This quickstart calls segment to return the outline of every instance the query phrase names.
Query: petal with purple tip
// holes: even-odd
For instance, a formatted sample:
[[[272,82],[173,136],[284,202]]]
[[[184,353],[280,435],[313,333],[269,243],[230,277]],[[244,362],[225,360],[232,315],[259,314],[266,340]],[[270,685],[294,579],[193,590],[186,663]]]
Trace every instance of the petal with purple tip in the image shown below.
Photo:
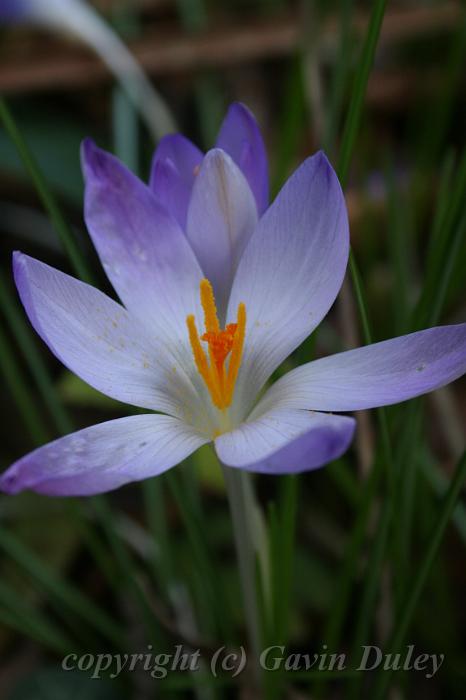
[[[109,491],[129,482],[136,481],[157,475],[176,465],[208,440],[177,419],[167,416],[154,414],[134,416],[114,420],[87,428],[59,439],[35,450],[17,461],[0,478],[0,489],[12,495],[26,489],[53,496],[85,496]]]
[[[180,134],[168,135],[161,139],[153,158],[149,185],[158,200],[172,215],[178,222],[184,231],[186,225],[186,219],[188,206],[195,178],[203,158],[203,153],[188,139]]]
[[[346,451],[352,441],[356,421],[351,417],[297,410],[273,409],[259,417],[241,425],[237,429],[216,438],[215,447],[220,460],[226,465],[243,469],[248,471],[272,474],[286,474],[297,473],[317,468],[337,458]]]
[[[173,374],[174,360],[166,346],[148,334],[140,322],[130,316],[124,308],[96,289],[26,255],[15,253],[14,258],[15,281],[23,304],[34,328],[58,358],[71,370],[96,389],[120,401],[142,407],[182,416],[190,403],[196,404],[196,395],[189,380],[183,377],[182,368]]]
[[[232,288],[227,317],[228,322],[234,321],[237,307],[240,302],[245,302],[247,317],[244,353],[235,391],[235,404],[240,412],[251,406],[261,387],[276,368],[312,331],[321,321],[334,301],[342,282],[347,264],[349,245],[348,221],[344,198],[336,174],[322,152],[307,160],[291,177],[260,221],[241,258]],[[242,420],[244,414],[235,417]]]
[[[195,182],[188,212],[186,234],[206,276],[212,284],[218,304],[220,315],[224,317],[232,280],[243,251],[257,224],[257,210],[251,190],[242,172],[228,155],[220,149],[213,149],[206,154]]]
[[[458,378],[466,372],[466,323],[451,326],[436,327],[323,358],[306,364],[291,371],[275,383],[267,392],[258,406],[258,410],[266,410],[272,406],[330,411],[349,411],[370,408],[398,403],[436,389]]]
[[[85,219],[92,238],[108,276],[120,298],[129,311],[162,337],[175,344],[186,337],[185,319],[188,314],[200,311],[199,284],[202,274],[195,256],[183,232],[177,222],[157,201],[152,191],[114,157],[98,148],[89,139],[83,143],[82,158],[86,181],[85,204]]]
[[[247,107],[240,103],[233,103],[230,107],[220,129],[216,144],[217,147],[222,149],[228,153],[244,174],[254,195],[260,216],[268,206],[268,167],[266,151],[259,127],[253,115]]]

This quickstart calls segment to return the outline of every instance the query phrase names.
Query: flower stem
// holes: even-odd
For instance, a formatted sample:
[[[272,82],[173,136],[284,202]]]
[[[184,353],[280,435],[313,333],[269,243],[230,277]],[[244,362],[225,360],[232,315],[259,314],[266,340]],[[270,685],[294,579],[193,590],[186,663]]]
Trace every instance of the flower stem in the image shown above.
[[[256,553],[259,547],[258,535],[260,530],[258,507],[255,501],[249,474],[241,470],[222,466],[226,486],[233,526],[236,551],[237,555],[249,641],[253,657],[256,679],[259,667],[260,642],[261,638],[259,613],[257,602],[256,573]]]

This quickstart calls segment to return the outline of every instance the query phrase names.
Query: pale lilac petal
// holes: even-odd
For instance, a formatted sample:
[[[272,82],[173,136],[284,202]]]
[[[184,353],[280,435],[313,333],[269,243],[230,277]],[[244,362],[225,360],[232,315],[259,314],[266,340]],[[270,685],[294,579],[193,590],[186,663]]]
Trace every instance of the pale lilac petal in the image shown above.
[[[91,141],[87,139],[82,146],[83,168],[86,176],[85,217],[92,238],[108,276],[120,298],[129,311],[169,342],[176,344],[186,339],[186,316],[199,310],[199,284],[202,274],[195,256],[184,234],[178,224],[157,201],[152,191],[129,171],[113,156],[97,148]]]
[[[247,321],[244,354],[235,392],[236,420],[244,417],[241,413],[250,408],[261,387],[276,368],[311,332],[327,313],[340,288],[347,264],[349,245],[348,221],[344,198],[336,175],[322,152],[304,162],[287,182],[275,201],[261,219],[241,258],[233,285],[227,316],[228,321],[234,320],[238,303],[245,302]]]
[[[26,489],[49,495],[60,496],[85,496],[105,492],[119,487],[127,483],[158,475],[176,465],[209,440],[177,419],[168,416],[152,414],[127,417],[107,422],[84,429],[59,439],[33,451],[13,464],[0,478],[0,489],[12,495]]]
[[[138,406],[182,416],[189,406],[196,405],[196,393],[179,368],[175,376],[173,371],[174,359],[157,338],[149,336],[140,322],[130,316],[124,308],[96,289],[26,255],[14,253],[14,271],[17,288],[32,325],[56,356],[71,370],[96,389],[115,399]]]
[[[273,409],[259,417],[241,425],[237,429],[216,438],[215,447],[220,460],[226,465],[243,469],[248,471],[275,474],[288,474],[301,472],[317,468],[337,458],[348,449],[353,436],[356,421],[351,417],[297,410]]]
[[[274,384],[264,396],[257,409],[262,411],[277,405],[281,407],[337,411],[349,411],[370,408],[398,403],[436,389],[455,380],[466,372],[466,323],[433,328],[334,355],[308,363],[291,371]]]
[[[213,285],[220,313],[224,316],[234,274],[243,251],[257,224],[257,210],[251,190],[243,174],[228,155],[220,149],[213,149],[206,154],[195,182],[188,212],[186,234],[206,276]]]
[[[253,115],[246,106],[240,103],[232,103],[223,122],[215,145],[227,152],[232,158],[244,174],[254,195],[259,213],[262,214],[268,206],[268,167],[266,151],[259,127]]]
[[[161,139],[153,158],[149,185],[158,200],[172,215],[184,230],[186,226],[186,219],[188,206],[195,178],[204,154],[191,141],[180,134],[168,135]]]

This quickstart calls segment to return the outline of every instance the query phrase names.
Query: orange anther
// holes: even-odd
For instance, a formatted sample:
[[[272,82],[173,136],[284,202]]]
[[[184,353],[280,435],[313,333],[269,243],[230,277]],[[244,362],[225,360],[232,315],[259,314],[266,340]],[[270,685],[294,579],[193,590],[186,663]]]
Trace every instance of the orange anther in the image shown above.
[[[246,312],[244,303],[239,303],[237,323],[226,324],[225,330],[220,328],[212,285],[207,279],[203,279],[200,284],[200,294],[206,332],[199,338],[193,315],[187,316],[187,323],[190,342],[196,366],[208,389],[214,405],[221,409],[227,408],[231,403],[233,396],[235,384],[241,360],[244,341],[246,320]],[[199,340],[206,341],[208,348],[209,360],[206,355]],[[224,367],[229,354],[230,358],[228,368]]]

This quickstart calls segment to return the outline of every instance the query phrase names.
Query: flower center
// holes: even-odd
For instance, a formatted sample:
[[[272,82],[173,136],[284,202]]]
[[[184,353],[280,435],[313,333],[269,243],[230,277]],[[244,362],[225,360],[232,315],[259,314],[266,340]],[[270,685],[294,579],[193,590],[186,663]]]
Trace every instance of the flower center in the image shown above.
[[[200,295],[204,316],[205,332],[200,338],[195,323],[194,315],[189,315],[186,319],[190,342],[196,367],[208,389],[213,403],[218,408],[223,410],[229,407],[232,402],[236,380],[241,361],[244,342],[246,321],[246,311],[244,303],[238,304],[237,317],[237,322],[228,324],[224,329],[220,328],[212,285],[205,277],[200,284]],[[202,345],[201,341],[207,342],[208,358]],[[229,355],[228,367],[224,366]]]

